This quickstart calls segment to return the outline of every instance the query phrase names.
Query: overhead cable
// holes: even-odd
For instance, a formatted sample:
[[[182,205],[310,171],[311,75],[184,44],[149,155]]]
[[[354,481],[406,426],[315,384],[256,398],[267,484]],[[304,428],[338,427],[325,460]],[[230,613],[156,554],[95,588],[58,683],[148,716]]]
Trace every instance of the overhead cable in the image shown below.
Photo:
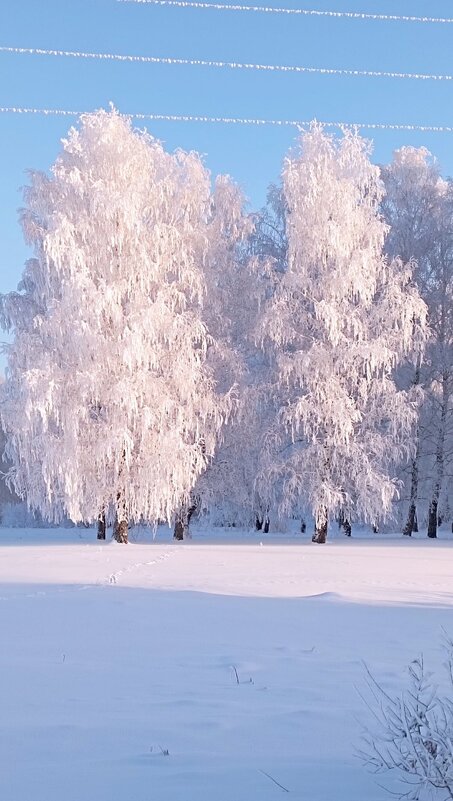
[[[310,16],[319,17],[342,18],[361,20],[421,23],[453,24],[453,18],[442,18],[436,17],[382,14],[363,12],[341,11],[279,7],[255,6],[231,4],[200,2],[196,0],[117,0],[117,2],[125,3],[146,4],[162,6],[171,6],[185,8],[208,9],[225,11],[231,11]]]
[[[312,121],[253,118],[225,117],[221,116],[181,115],[134,113],[128,113],[124,115],[134,119],[152,121],[210,123],[261,126],[292,127],[301,128],[308,127]],[[323,126],[331,128],[353,128],[369,130],[384,130],[441,133],[453,133],[453,126],[422,125],[414,124],[385,123],[347,122],[317,121]],[[26,114],[50,116],[76,117],[93,112],[69,110],[25,107],[0,107],[0,113]]]
[[[259,64],[197,59],[102,53],[95,53],[76,51],[0,46],[0,52],[14,54],[19,54],[104,60],[172,65],[197,66],[205,67],[298,73],[346,76],[347,77],[372,77],[406,79],[444,81],[453,81],[453,75],[445,74],[432,74],[386,71],[344,69],[290,65],[277,65]]]

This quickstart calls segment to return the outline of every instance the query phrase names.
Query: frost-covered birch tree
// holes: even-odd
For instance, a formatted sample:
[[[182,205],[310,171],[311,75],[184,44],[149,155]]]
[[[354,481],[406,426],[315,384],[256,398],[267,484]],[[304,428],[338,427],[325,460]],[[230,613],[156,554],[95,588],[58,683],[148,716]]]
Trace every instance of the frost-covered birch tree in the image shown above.
[[[383,205],[383,212],[390,227],[386,242],[386,249],[390,255],[415,260],[414,278],[427,305],[430,328],[430,340],[423,360],[405,377],[407,382],[424,389],[424,400],[416,432],[415,453],[411,462],[408,482],[409,507],[403,533],[410,535],[417,525],[417,508],[420,504],[428,520],[428,536],[436,537],[439,516],[448,512],[453,460],[453,368],[453,193],[451,184],[441,178],[438,165],[425,148],[405,147],[395,152],[392,163],[383,169],[382,174],[386,189]]]
[[[314,542],[325,542],[330,515],[341,513],[348,523],[353,518],[374,522],[387,516],[397,490],[394,466],[410,447],[412,428],[416,419],[416,409],[407,392],[398,390],[392,375],[405,354],[422,349],[425,338],[426,308],[412,280],[411,267],[397,259],[389,261],[382,255],[386,228],[378,213],[383,191],[378,169],[369,162],[370,145],[351,130],[338,141],[315,125],[301,138],[301,151],[286,160],[283,172],[283,188],[287,211],[288,266],[268,306],[259,332],[264,346],[274,356],[274,391],[279,399],[279,412],[267,434],[267,462],[261,480],[278,492],[281,511],[290,514],[304,502],[311,510],[315,520]]]
[[[256,458],[260,448],[260,434],[263,416],[258,396],[263,374],[265,360],[255,341],[255,329],[269,282],[265,269],[255,251],[256,233],[256,215],[244,213],[244,198],[238,187],[230,180],[223,177],[217,180],[213,196],[213,215],[211,225],[222,230],[212,240],[222,239],[226,246],[222,258],[211,259],[208,275],[208,303],[205,310],[208,328],[212,332],[217,343],[215,373],[220,387],[234,386],[232,397],[232,412],[225,426],[215,456],[197,484],[200,505],[213,522],[225,525],[249,525],[260,510],[254,487],[257,470]]]
[[[269,359],[256,342],[256,329],[267,299],[272,296],[279,274],[286,269],[286,254],[285,209],[281,188],[272,185],[269,189],[266,206],[259,212],[244,217],[242,195],[234,184],[223,179],[217,185],[214,195],[214,204],[220,224],[228,229],[229,250],[222,263],[216,261],[209,285],[208,326],[214,333],[216,341],[223,343],[221,367],[221,384],[235,382],[233,413],[223,429],[220,443],[213,460],[197,485],[201,503],[215,524],[255,526],[268,531],[272,499],[266,487],[258,485],[263,438],[274,411],[267,389],[269,374]],[[228,216],[222,208],[230,209]]]
[[[175,529],[175,538],[183,539],[188,530],[191,517],[194,512],[212,510],[213,506],[226,508],[232,501],[238,485],[237,476],[239,464],[232,460],[231,437],[237,431],[243,408],[247,371],[247,355],[250,344],[250,332],[257,302],[254,284],[255,280],[246,251],[246,244],[254,228],[253,216],[245,212],[245,201],[242,191],[229,176],[218,176],[211,197],[210,210],[207,228],[207,253],[204,265],[204,274],[206,282],[206,302],[203,306],[202,318],[216,347],[208,347],[208,363],[214,377],[218,391],[230,399],[230,413],[219,438],[215,456],[210,460],[206,471],[201,475],[187,504],[183,504],[178,513]]]
[[[71,130],[49,176],[32,171],[21,217],[25,237],[35,254],[26,265],[19,291],[1,298],[3,325],[14,333],[14,341],[8,349],[7,379],[2,393],[1,418],[7,437],[7,454],[13,463],[9,478],[14,489],[47,518],[58,521],[66,514],[74,521],[105,521],[105,514],[115,513],[117,540],[127,541],[128,522],[170,520],[187,498],[213,452],[225,411],[225,399],[218,396],[206,353],[213,344],[201,314],[206,292],[205,260],[216,251],[208,232],[211,204],[210,176],[195,153],[167,153],[158,141],[132,127],[130,121],[116,112],[99,112],[82,116],[79,128]]]

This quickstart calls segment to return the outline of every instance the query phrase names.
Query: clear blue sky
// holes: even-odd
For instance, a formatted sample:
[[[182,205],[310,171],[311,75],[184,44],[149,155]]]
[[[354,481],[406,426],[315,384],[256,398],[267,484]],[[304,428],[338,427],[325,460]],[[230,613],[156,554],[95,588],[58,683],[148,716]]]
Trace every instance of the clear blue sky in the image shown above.
[[[118,3],[113,0],[22,0],[18,2],[0,0],[0,45],[286,64],[453,74],[453,25],[431,25],[221,12]],[[220,70],[194,67],[118,63],[22,55],[0,55],[0,105],[90,110],[113,102],[123,112],[135,112],[360,121],[453,125],[453,83]],[[278,178],[282,160],[296,135],[295,130],[183,123],[152,123],[147,128],[171,150],[178,146],[200,151],[212,173],[228,172],[241,184],[253,207],[263,205],[267,185]],[[59,150],[59,141],[72,122],[62,118],[0,115],[0,239],[1,245],[0,292],[10,291],[17,285],[27,253],[16,218],[27,168],[49,169]],[[266,0],[266,4],[418,15],[453,16],[452,0]],[[438,157],[445,175],[453,174],[453,134],[421,134],[375,132],[375,161],[388,162],[394,149],[405,144],[425,145]]]

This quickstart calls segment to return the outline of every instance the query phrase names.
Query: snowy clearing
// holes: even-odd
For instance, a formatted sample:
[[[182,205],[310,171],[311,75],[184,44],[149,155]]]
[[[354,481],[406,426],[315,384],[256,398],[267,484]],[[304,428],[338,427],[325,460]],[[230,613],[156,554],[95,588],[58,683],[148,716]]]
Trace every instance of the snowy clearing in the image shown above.
[[[231,801],[271,801],[284,794],[305,801],[384,801],[386,795],[354,756],[363,722],[370,722],[370,715],[358,693],[365,691],[363,659],[386,689],[396,691],[405,681],[405,665],[423,649],[427,665],[435,670],[442,664],[441,627],[453,633],[452,540],[410,540],[382,535],[350,540],[336,536],[325,546],[313,546],[306,537],[230,533],[197,533],[192,541],[174,545],[168,532],[160,529],[155,542],[141,531],[130,546],[95,542],[92,529],[40,530],[0,529],[1,703],[0,797],[12,801]]]

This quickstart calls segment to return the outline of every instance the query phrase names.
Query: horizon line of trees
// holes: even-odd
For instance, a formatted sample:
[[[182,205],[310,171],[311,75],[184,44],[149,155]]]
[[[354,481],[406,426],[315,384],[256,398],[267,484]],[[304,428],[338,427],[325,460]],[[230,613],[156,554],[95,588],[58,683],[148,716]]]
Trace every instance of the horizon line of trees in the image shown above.
[[[82,115],[78,128],[72,128],[49,175],[31,171],[21,218],[25,239],[33,249],[17,291],[0,297],[0,324],[12,334],[5,381],[0,386],[0,420],[6,436],[7,483],[48,521],[97,522],[101,539],[111,518],[117,541],[126,543],[131,522],[173,523],[177,539],[185,537],[192,515],[209,511],[221,522],[269,528],[269,521],[287,516],[314,517],[314,542],[326,542],[329,519],[337,518],[348,535],[354,522],[367,522],[376,529],[395,512],[404,533],[410,536],[426,517],[429,537],[436,537],[440,518],[451,517],[453,274],[453,190],[426,149],[407,147],[397,151],[391,164],[381,169],[370,162],[371,144],[349,129],[336,139],[316,124],[301,135],[300,148],[285,158],[281,186],[270,188],[267,206],[259,213],[247,214],[241,190],[227,175],[214,182],[197,153],[166,152],[161,144],[114,110]]]

